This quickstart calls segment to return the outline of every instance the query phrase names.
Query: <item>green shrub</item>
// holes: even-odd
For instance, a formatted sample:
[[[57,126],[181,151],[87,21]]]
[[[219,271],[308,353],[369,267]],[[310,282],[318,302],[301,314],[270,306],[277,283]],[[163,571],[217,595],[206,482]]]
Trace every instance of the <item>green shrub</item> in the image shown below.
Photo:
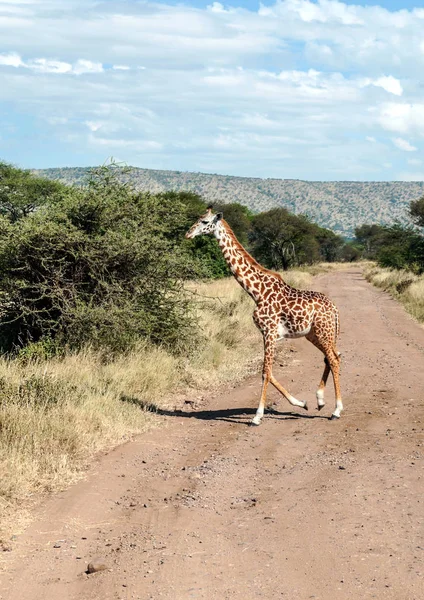
[[[203,273],[202,261],[193,256],[189,245],[183,242],[183,232],[189,227],[188,203],[174,194],[158,194],[138,193],[115,179],[113,169],[103,168],[95,173],[88,187],[60,193],[33,212],[18,218],[0,217],[0,349],[9,352],[27,347],[27,353],[43,353],[49,343],[62,347],[79,348],[87,344],[117,352],[126,350],[142,338],[176,351],[189,349],[195,341],[196,334],[190,300],[183,288],[183,281]]]
[[[286,208],[274,208],[266,212],[255,215],[252,219],[252,228],[249,236],[253,256],[269,268],[286,270],[295,266],[306,264],[310,265],[321,261],[332,262],[341,258],[343,239],[330,230],[320,227],[309,220],[307,216],[291,214]]]

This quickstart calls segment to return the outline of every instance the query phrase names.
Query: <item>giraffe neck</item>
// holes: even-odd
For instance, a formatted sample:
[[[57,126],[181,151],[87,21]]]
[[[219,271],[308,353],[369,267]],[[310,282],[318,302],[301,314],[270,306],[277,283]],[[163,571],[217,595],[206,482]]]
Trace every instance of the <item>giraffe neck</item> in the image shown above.
[[[234,233],[226,221],[221,219],[215,231],[215,235],[224,257],[232,273],[238,282],[249,295],[257,302],[260,300],[269,284],[277,280],[283,290],[288,287],[279,275],[262,267],[245,249],[237,239]]]

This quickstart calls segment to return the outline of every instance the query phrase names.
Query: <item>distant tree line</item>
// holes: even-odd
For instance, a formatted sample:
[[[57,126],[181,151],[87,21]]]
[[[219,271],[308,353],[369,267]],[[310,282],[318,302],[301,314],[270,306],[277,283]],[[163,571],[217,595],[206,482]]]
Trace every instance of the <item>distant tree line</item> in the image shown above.
[[[424,273],[424,236],[422,230],[424,226],[424,197],[410,203],[409,214],[414,225],[407,226],[397,223],[391,226],[384,226],[376,224],[365,224],[355,229],[355,237],[354,244],[363,258],[376,260],[380,266],[398,269],[407,269],[417,274]]]
[[[348,181],[326,182],[279,179],[264,179],[226,176],[211,174],[133,168],[122,174],[121,179],[130,182],[138,190],[154,192],[161,191],[195,191],[211,202],[240,203],[247,206],[256,213],[264,212],[281,205],[297,214],[308,214],[312,221],[325,228],[330,228],[343,236],[350,238],[354,236],[354,228],[365,223],[383,222],[387,223],[397,219],[405,225],[408,221],[406,208],[412,200],[421,197],[424,193],[424,182],[356,182]],[[58,179],[68,184],[84,185],[90,168],[67,168],[47,169],[37,173],[52,179]]]
[[[296,215],[283,208],[276,208],[255,215],[246,207],[237,203],[225,204],[216,203],[213,209],[223,213],[224,218],[230,225],[239,240],[260,263],[269,268],[277,270],[286,270],[297,266],[313,264],[322,261],[328,262],[357,260],[360,256],[360,252],[354,248],[341,237],[329,229],[323,228],[314,223],[305,215]],[[220,276],[229,274],[226,265],[220,253],[218,257],[214,256],[214,262],[211,272],[212,276]],[[208,246],[212,241],[212,245],[215,250],[217,245],[211,240],[199,242]]]
[[[5,163],[0,163],[0,351],[25,353],[61,353],[64,348],[77,349],[87,345],[113,353],[125,351],[141,339],[165,346],[175,352],[189,352],[201,339],[190,294],[183,283],[189,279],[225,277],[230,273],[216,242],[212,237],[198,237],[191,241],[185,240],[184,233],[206,209],[205,201],[193,192],[152,193],[136,191],[130,181],[123,181],[114,165],[93,170],[86,186],[70,186],[38,177]],[[392,255],[380,242],[381,228],[371,234],[362,228],[354,242],[347,243],[332,231],[317,225],[303,215],[295,215],[281,207],[255,215],[238,203],[215,205],[216,211],[221,211],[243,245],[265,266],[274,269],[283,269],[319,261],[356,260],[362,255],[382,257]],[[399,254],[399,265],[411,251],[410,246]],[[415,219],[423,219],[422,206],[417,204]],[[411,240],[422,239],[412,228],[408,234]],[[396,246],[396,229],[392,229],[392,247]]]

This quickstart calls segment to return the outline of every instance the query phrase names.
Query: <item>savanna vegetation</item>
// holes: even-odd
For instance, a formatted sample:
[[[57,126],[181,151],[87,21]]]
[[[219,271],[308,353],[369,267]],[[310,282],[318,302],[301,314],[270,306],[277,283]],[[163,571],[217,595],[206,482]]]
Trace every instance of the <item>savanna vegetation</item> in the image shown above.
[[[424,238],[422,234],[416,227],[397,224],[390,226],[383,226],[382,225],[363,225],[355,230],[357,246],[363,258],[376,261],[381,267],[397,269],[407,269],[417,274],[424,272]]]
[[[191,191],[141,191],[114,165],[93,170],[84,186],[71,186],[41,178],[0,162],[0,470],[0,506],[3,526],[21,503],[35,493],[59,488],[77,478],[95,452],[114,445],[145,429],[160,409],[172,410],[183,396],[195,401],[199,394],[224,382],[240,379],[257,367],[262,341],[251,320],[251,300],[231,277],[214,238],[184,239],[184,233],[207,207],[202,197]],[[304,215],[295,215],[282,207],[255,214],[239,203],[215,204],[253,256],[268,268],[285,270],[284,278],[295,287],[310,287],[312,274],[364,257],[379,262],[367,271],[368,278],[401,298],[414,316],[424,320],[423,245],[424,203],[422,199],[410,205],[415,227],[371,225],[358,226],[355,239],[348,242],[330,230],[316,224]]]
[[[395,298],[401,302],[409,313],[420,322],[424,323],[424,274],[418,274],[409,270],[388,268],[383,267],[373,264],[369,264],[365,269],[365,275],[368,281],[380,288],[388,292]]]
[[[0,312],[0,504],[3,525],[21,502],[36,493],[59,488],[73,480],[85,468],[94,452],[114,445],[145,429],[156,410],[173,408],[184,394],[194,401],[199,394],[224,382],[241,378],[256,367],[262,341],[252,322],[251,300],[229,275],[215,240],[204,236],[188,242],[183,234],[207,207],[201,197],[191,192],[150,193],[137,190],[117,177],[115,165],[93,171],[85,186],[73,187],[43,179],[4,163],[0,165]],[[259,251],[260,217],[239,204],[224,205],[225,216],[242,242],[270,268],[287,268],[339,257],[343,239],[281,209],[277,229],[266,232],[269,239],[296,232],[286,262],[281,262],[282,249],[265,258]],[[286,280],[298,287],[309,286],[311,277],[306,271],[288,271]],[[274,213],[263,222],[274,221]]]
[[[114,165],[93,171],[86,186],[71,187],[37,178],[8,165],[0,165],[0,351],[28,357],[38,353],[52,355],[68,350],[75,351],[87,346],[113,354],[129,350],[141,340],[161,346],[174,353],[190,353],[201,344],[201,332],[196,323],[192,299],[185,282],[195,279],[223,278],[229,273],[215,240],[210,237],[200,237],[190,242],[184,239],[184,232],[207,209],[201,197],[191,192],[169,192],[153,194],[134,190],[129,182],[122,182],[116,175]],[[215,207],[225,209],[225,216],[242,243],[267,267],[281,269],[324,261],[330,262],[342,258],[345,244],[341,237],[312,223],[307,217],[294,215],[281,207],[255,216],[239,203]]]
[[[424,196],[411,202],[409,207],[410,225],[402,225],[398,223],[391,226],[384,226],[376,224],[362,226],[355,229],[355,240],[354,244],[364,258],[373,261],[373,264],[366,266],[365,273],[367,279],[375,285],[389,292],[404,305],[408,312],[420,322],[424,322],[424,236],[423,232],[424,222]]]

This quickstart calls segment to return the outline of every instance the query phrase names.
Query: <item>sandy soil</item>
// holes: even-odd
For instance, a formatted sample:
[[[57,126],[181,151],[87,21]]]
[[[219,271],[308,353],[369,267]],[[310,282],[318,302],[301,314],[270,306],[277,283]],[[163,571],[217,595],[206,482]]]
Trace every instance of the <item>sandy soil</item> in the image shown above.
[[[424,408],[424,329],[413,322],[391,298],[367,284],[358,269],[324,275],[317,279],[315,287],[327,293],[341,308],[342,332],[339,348],[343,353],[342,387],[346,409],[339,421],[328,421],[334,405],[332,385],[328,387],[326,408],[320,414],[315,408],[315,391],[324,365],[321,354],[305,340],[294,341],[284,366],[277,365],[276,375],[297,397],[309,399],[310,412],[294,411],[275,390],[270,393],[273,406],[260,427],[247,427],[260,395],[260,376],[209,400],[202,407],[162,415],[165,425],[97,460],[86,480],[45,503],[30,529],[17,540],[12,552],[2,553],[1,600],[114,600],[123,599],[212,600],[241,599],[339,600],[356,599],[421,600],[424,596],[424,492],[422,467]],[[95,556],[103,560],[110,570],[88,575],[84,571]]]

